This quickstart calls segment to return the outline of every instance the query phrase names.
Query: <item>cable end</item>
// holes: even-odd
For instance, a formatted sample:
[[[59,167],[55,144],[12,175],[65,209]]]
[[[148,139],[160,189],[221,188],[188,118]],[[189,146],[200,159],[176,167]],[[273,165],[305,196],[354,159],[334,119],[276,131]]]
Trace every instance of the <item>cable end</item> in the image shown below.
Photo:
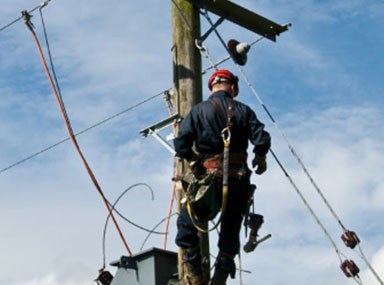
[[[27,12],[29,11],[24,10],[22,11],[21,12],[22,16],[25,22],[25,23],[30,30],[33,31],[34,27],[34,26],[31,21],[32,15]]]
[[[49,0],[46,1],[41,3],[40,5],[40,9],[41,9],[47,6],[49,4],[47,3],[51,1]]]

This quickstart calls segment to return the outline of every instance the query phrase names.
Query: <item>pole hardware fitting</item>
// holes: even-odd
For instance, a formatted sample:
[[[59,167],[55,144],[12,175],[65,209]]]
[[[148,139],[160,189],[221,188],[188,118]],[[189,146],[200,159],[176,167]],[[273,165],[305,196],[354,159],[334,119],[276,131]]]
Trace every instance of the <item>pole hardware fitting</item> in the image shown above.
[[[356,245],[360,243],[360,241],[358,237],[354,231],[345,231],[341,236],[342,241],[343,241],[346,246],[352,249],[354,249]]]
[[[34,30],[34,26],[31,21],[32,15],[27,12],[29,11],[24,10],[22,11],[21,12],[22,16],[25,22],[25,23],[30,30],[32,31]]]
[[[110,272],[103,269],[101,269],[98,276],[95,280],[96,283],[97,281],[97,284],[108,285],[110,285],[113,279],[113,275]]]
[[[360,271],[360,270],[356,264],[355,264],[353,260],[345,260],[340,266],[340,267],[344,273],[347,277],[356,277]]]

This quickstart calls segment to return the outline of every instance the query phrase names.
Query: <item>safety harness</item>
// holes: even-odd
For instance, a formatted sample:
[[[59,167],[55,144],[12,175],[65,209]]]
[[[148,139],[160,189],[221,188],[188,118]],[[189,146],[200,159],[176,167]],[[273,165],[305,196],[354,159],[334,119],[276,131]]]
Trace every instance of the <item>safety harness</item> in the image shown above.
[[[220,212],[220,216],[217,223],[214,223],[214,226],[210,229],[204,229],[199,226],[195,218],[195,214],[193,210],[189,199],[187,199],[187,210],[190,217],[196,229],[202,232],[208,232],[216,229],[221,222],[225,212],[227,204],[228,188],[228,179],[230,175],[230,169],[229,171],[230,161],[230,152],[231,130],[232,124],[231,120],[233,113],[235,102],[232,98],[226,115],[220,104],[214,97],[209,100],[212,103],[215,109],[224,122],[226,122],[226,126],[221,132],[222,137],[224,146],[223,153],[210,159],[204,160],[203,165],[206,170],[206,175],[204,178],[202,183],[206,182],[207,179],[214,179],[213,176],[222,176],[222,198]],[[209,183],[216,183],[216,181],[209,181]],[[216,189],[211,190],[215,191]]]
[[[205,229],[198,225],[198,223],[195,218],[195,214],[192,208],[191,204],[190,199],[187,199],[186,205],[188,213],[196,229],[202,232],[209,232],[217,228],[221,222],[225,212],[227,204],[228,190],[229,165],[229,151],[231,135],[230,129],[226,126],[221,132],[224,144],[222,170],[222,199],[220,211],[220,216],[217,223],[214,223],[213,227],[209,229]],[[215,184],[217,181],[212,181],[214,174],[209,172],[201,181],[197,181],[197,183],[205,184],[209,188],[211,183]],[[215,186],[211,191],[216,191]],[[216,214],[209,218],[213,219]],[[191,191],[189,188],[187,192]],[[191,183],[190,186],[194,184]]]

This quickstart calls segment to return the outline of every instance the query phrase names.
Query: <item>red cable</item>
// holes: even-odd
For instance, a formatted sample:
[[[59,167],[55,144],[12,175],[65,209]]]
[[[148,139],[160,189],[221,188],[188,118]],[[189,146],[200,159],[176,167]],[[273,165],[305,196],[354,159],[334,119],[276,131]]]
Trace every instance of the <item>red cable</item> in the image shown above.
[[[170,200],[169,205],[166,223],[164,232],[165,232],[163,243],[163,249],[166,250],[168,236],[168,232],[169,228],[170,220],[172,212],[173,205],[175,197],[176,187],[176,182],[174,182]],[[172,116],[173,114],[173,108],[170,100],[170,96],[169,92],[166,92],[165,95],[165,99],[169,116]],[[176,131],[176,127],[174,123],[172,126],[172,129],[175,136]]]
[[[54,94],[62,115],[64,119],[65,124],[70,137],[74,145],[84,164],[89,175],[95,186],[102,198],[104,203],[107,208],[125,247],[129,255],[132,256],[132,253],[117,222],[116,218],[114,217],[112,209],[109,204],[94,174],[82,152],[79,146],[71,128],[70,123],[66,114],[64,106],[59,96],[48,67],[39,42],[37,37],[32,27],[34,27],[29,23],[26,24],[31,31],[38,50],[39,55],[43,65],[45,71],[48,77],[52,90]]]
[[[165,228],[164,232],[165,232],[163,243],[163,249],[166,250],[167,244],[168,233],[170,221],[175,196],[176,186],[176,182],[174,182],[174,186],[171,195],[170,202],[168,210],[167,220],[166,221]]]

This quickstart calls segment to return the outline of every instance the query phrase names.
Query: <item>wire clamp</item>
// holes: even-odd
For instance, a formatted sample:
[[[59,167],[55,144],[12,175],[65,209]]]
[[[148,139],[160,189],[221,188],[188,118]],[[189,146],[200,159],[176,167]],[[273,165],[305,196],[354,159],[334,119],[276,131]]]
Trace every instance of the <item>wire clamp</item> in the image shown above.
[[[101,269],[100,268],[99,273],[98,277],[94,280],[97,284],[107,285],[110,285],[113,279],[113,275],[110,272],[103,269]]]
[[[41,9],[47,6],[48,4],[51,0],[47,0],[43,2],[40,4],[40,9]]]
[[[34,26],[31,21],[32,15],[28,13],[29,12],[25,10],[21,12],[22,16],[24,19],[25,23],[30,30],[33,31],[34,27]]]

